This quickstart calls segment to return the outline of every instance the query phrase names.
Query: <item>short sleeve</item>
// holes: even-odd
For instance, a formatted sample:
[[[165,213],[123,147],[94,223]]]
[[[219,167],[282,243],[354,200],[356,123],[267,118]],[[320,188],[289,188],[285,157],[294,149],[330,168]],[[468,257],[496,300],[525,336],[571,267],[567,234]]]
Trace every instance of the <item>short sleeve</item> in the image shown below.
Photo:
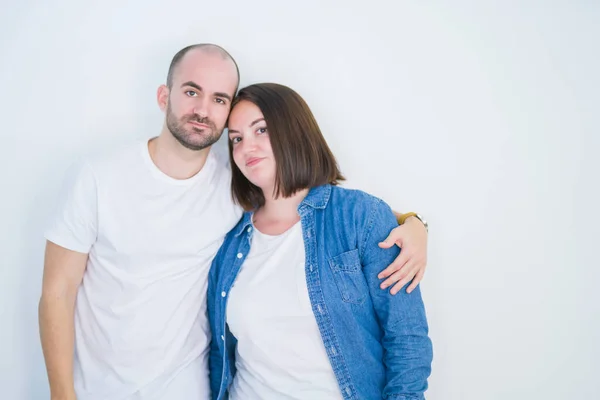
[[[53,216],[51,216],[49,226],[44,235],[47,240],[67,249],[88,254],[97,236],[97,182],[91,167],[86,163],[78,163],[67,171],[62,189],[59,195],[58,203]]]

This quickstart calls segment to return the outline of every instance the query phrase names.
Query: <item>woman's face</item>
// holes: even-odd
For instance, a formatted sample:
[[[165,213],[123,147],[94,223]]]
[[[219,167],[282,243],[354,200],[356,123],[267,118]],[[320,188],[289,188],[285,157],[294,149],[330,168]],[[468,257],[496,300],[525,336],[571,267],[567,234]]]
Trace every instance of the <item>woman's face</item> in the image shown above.
[[[230,114],[228,126],[229,138],[232,144],[233,158],[235,163],[242,173],[250,182],[259,187],[266,193],[272,192],[275,183],[276,165],[268,133],[267,126],[262,113],[256,105],[248,101],[243,100],[236,104]]]

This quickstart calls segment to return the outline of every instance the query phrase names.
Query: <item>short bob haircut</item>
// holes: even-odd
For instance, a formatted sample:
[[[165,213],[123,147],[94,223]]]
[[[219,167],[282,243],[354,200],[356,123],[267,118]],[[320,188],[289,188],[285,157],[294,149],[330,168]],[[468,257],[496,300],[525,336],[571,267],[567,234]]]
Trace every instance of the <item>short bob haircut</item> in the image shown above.
[[[298,191],[326,184],[336,185],[344,179],[338,167],[336,160],[327,144],[315,119],[307,104],[298,93],[286,86],[273,83],[261,83],[242,88],[232,103],[232,110],[240,101],[249,101],[260,109],[267,125],[268,133],[276,164],[276,173],[274,189],[274,197],[290,197]],[[229,140],[229,150],[232,172],[232,198],[247,211],[255,210],[265,205],[265,198],[261,189],[250,182],[242,173],[233,160],[233,143]]]

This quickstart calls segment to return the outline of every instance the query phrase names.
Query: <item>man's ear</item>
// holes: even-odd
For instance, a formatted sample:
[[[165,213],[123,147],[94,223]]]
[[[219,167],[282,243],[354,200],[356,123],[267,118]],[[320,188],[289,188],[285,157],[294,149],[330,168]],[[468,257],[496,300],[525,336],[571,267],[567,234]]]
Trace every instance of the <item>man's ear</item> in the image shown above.
[[[165,112],[168,106],[168,105],[170,90],[167,86],[163,84],[164,85],[160,85],[157,91],[157,102],[158,104],[160,109],[164,112]]]

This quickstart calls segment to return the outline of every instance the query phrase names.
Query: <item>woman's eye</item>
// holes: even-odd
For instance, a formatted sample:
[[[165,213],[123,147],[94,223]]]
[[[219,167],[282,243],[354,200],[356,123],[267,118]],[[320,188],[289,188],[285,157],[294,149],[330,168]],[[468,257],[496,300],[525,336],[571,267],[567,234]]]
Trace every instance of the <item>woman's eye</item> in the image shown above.
[[[259,128],[257,131],[258,133],[263,134],[267,132],[267,128]]]
[[[238,143],[241,139],[240,137],[233,137],[231,140],[232,143],[234,144]]]

